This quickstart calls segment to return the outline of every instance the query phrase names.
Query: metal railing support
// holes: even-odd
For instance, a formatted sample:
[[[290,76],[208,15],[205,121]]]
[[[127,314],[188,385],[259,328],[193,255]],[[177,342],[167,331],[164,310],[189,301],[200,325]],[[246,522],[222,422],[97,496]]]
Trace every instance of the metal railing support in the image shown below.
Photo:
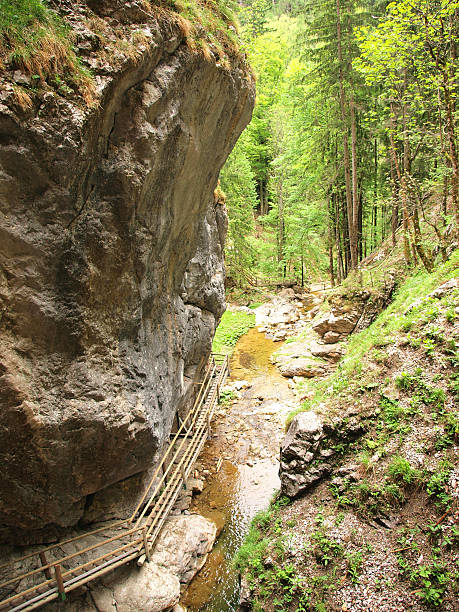
[[[144,526],[143,531],[143,540],[145,552],[145,555],[148,562],[151,558],[151,554],[148,542],[147,527],[148,526]]]

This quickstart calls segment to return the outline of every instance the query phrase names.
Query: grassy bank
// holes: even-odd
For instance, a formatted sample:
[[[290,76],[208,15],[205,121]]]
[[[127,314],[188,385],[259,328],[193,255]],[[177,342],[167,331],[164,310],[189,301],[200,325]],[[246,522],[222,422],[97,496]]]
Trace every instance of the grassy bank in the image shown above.
[[[30,93],[46,82],[66,94],[65,87],[81,93],[88,104],[93,100],[94,84],[90,72],[83,66],[74,49],[74,34],[59,15],[40,0],[2,0],[0,15],[0,72],[17,69],[31,76],[31,86],[27,88],[21,87],[18,93],[25,107],[30,103]]]
[[[39,91],[52,90],[64,97],[82,97],[86,105],[93,105],[96,100],[95,80],[88,66],[97,74],[99,66],[110,65],[115,69],[127,62],[137,62],[143,55],[149,43],[151,35],[143,30],[144,26],[156,28],[158,23],[167,24],[171,36],[173,31],[181,31],[184,42],[192,53],[199,54],[209,61],[216,62],[223,68],[230,69],[234,63],[244,66],[245,72],[250,73],[244,54],[240,52],[237,23],[230,3],[217,0],[210,2],[203,0],[141,0],[138,7],[133,7],[133,24],[126,24],[122,19],[116,20],[116,11],[110,19],[102,18],[85,6],[75,5],[74,14],[70,15],[61,11],[59,3],[42,0],[1,0],[0,7],[0,74],[14,85],[17,103],[24,110],[33,107],[33,99]],[[22,72],[20,82],[15,82],[17,69]],[[80,51],[81,35],[85,44],[84,51]],[[80,27],[75,31],[72,26],[76,21]],[[88,42],[90,48],[88,61]]]
[[[309,399],[303,403],[302,407],[289,415],[288,424],[296,413],[301,411],[314,409],[326,402],[328,412],[330,408],[328,401],[333,397],[349,395],[357,391],[361,386],[373,384],[378,377],[380,370],[376,367],[367,367],[369,357],[377,364],[378,360],[383,362],[386,354],[385,347],[390,346],[402,333],[406,338],[412,337],[414,333],[418,333],[419,348],[428,348],[429,341],[422,329],[422,322],[433,320],[445,310],[453,323],[459,319],[454,310],[454,295],[441,300],[427,298],[428,294],[442,283],[459,276],[459,251],[455,251],[446,263],[442,264],[431,273],[421,269],[404,281],[395,293],[393,301],[368,328],[357,334],[351,335],[346,348],[346,354],[333,374],[325,379],[308,382]]]
[[[236,311],[237,312],[226,311],[223,315],[220,323],[216,331],[212,347],[213,352],[225,354],[231,354],[238,339],[249,331],[249,329],[255,326],[255,314]]]

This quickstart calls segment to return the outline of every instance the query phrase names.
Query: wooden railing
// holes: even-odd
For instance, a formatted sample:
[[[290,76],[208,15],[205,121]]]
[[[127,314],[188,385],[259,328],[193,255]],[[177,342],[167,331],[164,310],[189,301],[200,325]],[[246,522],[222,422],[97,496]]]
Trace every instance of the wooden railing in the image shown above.
[[[60,542],[1,565],[0,572],[8,575],[8,579],[0,584],[0,612],[16,612],[33,610],[55,599],[65,599],[67,593],[93,580],[134,559],[140,563],[150,559],[153,547],[162,527],[210,433],[210,424],[220,393],[220,389],[229,373],[229,361],[226,355],[213,354],[206,368],[196,400],[175,434],[171,434],[171,440],[147,487],[129,519],[114,522],[109,525]],[[79,548],[74,552],[66,555],[62,553],[62,547],[69,544]],[[18,570],[23,565],[35,564],[35,568],[25,572]]]

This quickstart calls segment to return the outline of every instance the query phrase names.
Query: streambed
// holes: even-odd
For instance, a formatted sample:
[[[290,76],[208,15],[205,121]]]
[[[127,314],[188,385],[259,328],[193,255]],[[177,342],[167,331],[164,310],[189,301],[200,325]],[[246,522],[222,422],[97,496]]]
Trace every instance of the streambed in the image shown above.
[[[231,362],[231,378],[229,382],[243,381],[247,383],[240,392],[241,397],[231,405],[220,408],[213,425],[213,436],[206,446],[200,461],[207,478],[203,492],[195,498],[191,511],[197,512],[215,521],[222,532],[204,567],[191,583],[183,595],[181,603],[193,612],[225,612],[238,610],[239,594],[238,576],[231,566],[231,560],[245,537],[250,521],[259,510],[267,507],[272,496],[279,487],[278,468],[279,445],[284,434],[285,416],[296,407],[295,398],[286,381],[268,359],[281,345],[270,340],[253,328],[237,342]]]

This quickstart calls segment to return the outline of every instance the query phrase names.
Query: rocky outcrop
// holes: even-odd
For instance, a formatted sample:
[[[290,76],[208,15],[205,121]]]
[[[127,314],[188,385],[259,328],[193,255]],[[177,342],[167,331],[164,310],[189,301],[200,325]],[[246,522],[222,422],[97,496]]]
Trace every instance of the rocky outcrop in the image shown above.
[[[343,292],[338,291],[328,297],[330,310],[316,316],[312,326],[315,332],[321,337],[323,342],[332,344],[345,339],[349,334],[358,332],[369,326],[389,303],[396,286],[396,278],[395,273],[390,273],[381,288],[377,291],[363,290]]]
[[[298,376],[300,377],[311,378],[325,375],[328,371],[326,365],[316,360],[298,357],[287,361],[282,365],[279,366],[279,371],[284,377],[291,378]]]
[[[331,370],[344,353],[344,349],[340,344],[328,345],[318,344],[314,339],[314,334],[303,332],[302,338],[286,343],[277,351],[273,355],[271,359],[277,366],[282,375],[289,378],[298,377],[310,378],[324,376],[330,373]]]
[[[13,87],[3,86],[0,98],[0,460],[3,469],[0,487],[0,540],[25,543],[52,538],[97,507],[96,517],[104,514],[103,489],[145,471],[153,462],[169,432],[174,414],[193,394],[195,380],[210,351],[212,334],[224,308],[224,276],[222,254],[226,220],[222,204],[213,199],[219,170],[249,118],[254,98],[253,80],[236,57],[231,68],[189,50],[177,22],[151,19],[135,2],[111,3],[92,1],[87,4],[99,13],[92,22],[104,23],[106,37],[121,24],[142,34],[140,46],[111,65],[111,59],[91,52],[93,40],[85,29],[79,41],[90,41],[86,61],[94,70],[97,89],[97,106],[83,109],[79,101],[48,91],[37,97],[30,109],[18,108]],[[85,17],[74,22],[90,23],[85,2]]]
[[[216,538],[217,528],[215,524],[199,514],[172,516],[166,524],[152,554],[151,562],[168,570],[179,577],[180,583],[188,583],[203,566]]]
[[[324,477],[330,474],[337,459],[343,451],[343,446],[354,440],[364,433],[366,429],[365,420],[356,413],[351,412],[330,422],[324,422],[314,411],[306,411],[298,414],[293,418],[287,433],[281,445],[280,458],[280,468],[281,492],[287,496],[293,498],[299,496]]]
[[[142,609],[151,612],[159,612],[173,608],[178,603],[180,596],[180,583],[178,577],[164,568],[151,563],[147,563],[140,569],[131,571],[123,576],[118,576],[117,582],[112,585],[103,586],[90,590],[95,606],[87,608],[87,610],[102,610],[106,612],[137,612]]]
[[[327,344],[311,343],[310,350],[313,356],[322,358],[330,361],[335,362],[339,361],[345,352],[343,345],[336,343],[331,344],[329,343]]]
[[[323,338],[324,342],[329,343],[334,343],[339,340],[342,340],[354,330],[360,317],[360,311],[350,306],[348,310],[344,310],[333,307],[331,311],[317,317],[314,321],[312,326],[315,332]]]
[[[305,311],[310,309],[314,303],[320,303],[320,298],[307,294],[300,288],[295,289],[290,288],[288,289],[283,289],[277,296],[273,296],[268,303],[263,304],[256,309],[255,308],[256,322],[260,332],[266,333],[267,337],[277,341],[282,341],[301,332],[305,326]]]

